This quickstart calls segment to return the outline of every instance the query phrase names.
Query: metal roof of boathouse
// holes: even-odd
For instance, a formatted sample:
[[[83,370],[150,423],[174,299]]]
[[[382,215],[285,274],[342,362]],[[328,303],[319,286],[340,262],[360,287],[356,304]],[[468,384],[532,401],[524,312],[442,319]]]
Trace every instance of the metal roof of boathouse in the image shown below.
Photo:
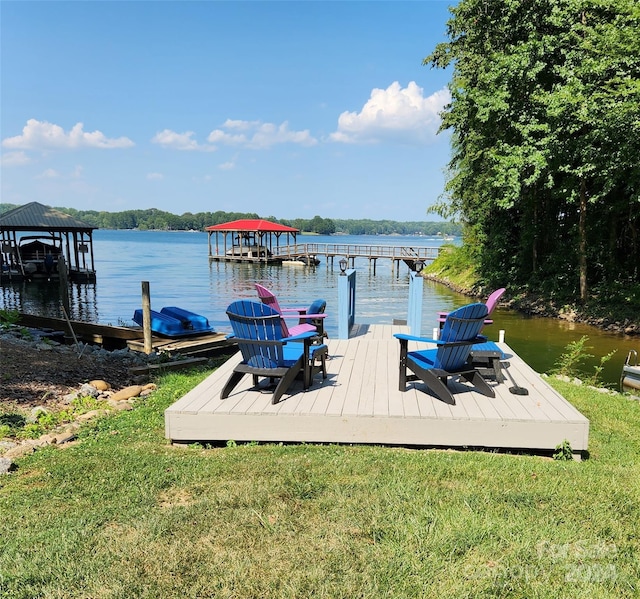
[[[241,219],[215,225],[207,226],[204,230],[209,231],[234,232],[239,231],[268,233],[300,233],[299,229],[262,219]]]
[[[89,231],[99,228],[95,226],[87,224],[69,215],[37,202],[31,202],[8,211],[0,215],[0,230],[27,231]]]

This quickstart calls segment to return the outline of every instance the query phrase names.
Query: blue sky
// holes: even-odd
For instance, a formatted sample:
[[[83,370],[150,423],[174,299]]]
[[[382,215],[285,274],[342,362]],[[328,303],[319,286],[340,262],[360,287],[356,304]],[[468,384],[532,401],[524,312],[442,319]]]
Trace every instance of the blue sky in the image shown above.
[[[233,1],[0,1],[1,65],[0,78],[1,202],[19,204],[36,201],[49,205],[108,211],[157,208],[177,214],[216,210],[250,212],[281,218],[361,218],[402,220],[438,220],[426,210],[441,195],[450,151],[448,133],[438,134],[439,112],[447,102],[449,73],[422,65],[422,61],[445,36],[451,2]]]

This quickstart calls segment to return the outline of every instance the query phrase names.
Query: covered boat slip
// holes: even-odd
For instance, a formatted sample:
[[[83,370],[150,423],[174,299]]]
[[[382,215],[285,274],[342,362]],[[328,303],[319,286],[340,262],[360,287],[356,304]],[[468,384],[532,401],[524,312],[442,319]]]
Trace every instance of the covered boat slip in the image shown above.
[[[410,385],[404,393],[398,390],[399,364],[399,343],[392,334],[407,329],[389,325],[358,325],[348,340],[328,339],[327,380],[316,377],[311,388],[304,392],[300,381],[293,385],[280,403],[271,405],[271,394],[253,390],[251,377],[246,376],[227,399],[220,400],[220,392],[240,357],[236,354],[198,385],[165,411],[165,436],[175,442],[221,442],[228,441],[303,442],[401,445],[406,446],[483,448],[548,452],[568,440],[577,458],[588,448],[589,421],[504,344],[498,344],[508,357],[509,372],[519,385],[528,389],[529,395],[510,394],[511,381],[499,384],[491,381],[497,395],[493,399],[477,393],[468,385],[450,382],[457,404],[448,405],[427,392],[421,381]]]
[[[275,255],[283,235],[285,244],[289,244],[291,239],[295,242],[299,230],[291,227],[261,219],[241,219],[234,221],[210,226],[205,228],[208,234],[209,256],[210,261],[252,262],[259,263],[281,263],[284,257]],[[215,244],[211,241],[215,233]]]
[[[71,280],[85,282],[92,282],[96,280],[92,239],[92,233],[97,227],[86,224],[67,214],[36,202],[32,202],[8,211],[0,216],[0,283],[11,283],[24,280]]]

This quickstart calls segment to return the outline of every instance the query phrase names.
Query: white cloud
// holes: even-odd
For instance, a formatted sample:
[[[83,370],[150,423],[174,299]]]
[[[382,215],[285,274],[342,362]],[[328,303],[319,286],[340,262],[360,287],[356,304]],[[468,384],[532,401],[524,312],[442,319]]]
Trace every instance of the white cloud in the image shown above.
[[[2,166],[22,166],[27,164],[31,162],[31,160],[27,154],[23,151],[16,151],[14,152],[7,152],[2,155],[1,160]]]
[[[359,113],[346,111],[339,116],[337,131],[329,135],[332,141],[346,143],[377,143],[383,141],[395,141],[403,143],[426,143],[433,141],[440,124],[439,114],[450,100],[450,95],[447,89],[442,89],[425,98],[421,87],[412,81],[403,89],[397,80],[386,89],[373,88],[369,99]]]
[[[249,121],[239,120],[227,119],[223,125],[224,128],[230,129],[249,130],[256,127],[259,127],[261,123],[260,121]]]
[[[227,161],[217,166],[221,170],[231,170],[235,168],[235,162],[231,161]]]
[[[102,149],[127,148],[136,145],[128,137],[108,138],[100,131],[87,132],[83,131],[83,123],[78,123],[68,132],[58,125],[30,118],[22,131],[22,135],[4,139],[2,145],[7,148],[14,149],[25,149],[36,150],[59,149],[97,148]]]
[[[162,180],[164,179],[164,175],[160,173],[154,172],[152,173],[148,173],[146,177],[149,180]]]
[[[285,121],[279,125],[257,121],[245,121],[228,119],[220,129],[213,130],[208,137],[208,142],[213,143],[242,147],[250,149],[266,149],[275,145],[289,143],[305,146],[314,146],[319,142],[311,136],[309,130],[295,131],[289,129],[289,123]],[[230,133],[224,130],[242,131],[245,133]]]
[[[49,179],[60,178],[60,175],[55,169],[49,168],[44,171],[35,177],[38,179]]]
[[[199,144],[193,137],[196,134],[192,131],[181,133],[175,132],[169,129],[165,129],[156,134],[152,139],[152,143],[158,144],[165,148],[173,149],[183,151],[216,151],[215,146]]]
[[[248,144],[248,138],[243,134],[232,135],[219,129],[216,129],[210,133],[207,139],[210,143],[225,145],[240,146],[244,146]]]

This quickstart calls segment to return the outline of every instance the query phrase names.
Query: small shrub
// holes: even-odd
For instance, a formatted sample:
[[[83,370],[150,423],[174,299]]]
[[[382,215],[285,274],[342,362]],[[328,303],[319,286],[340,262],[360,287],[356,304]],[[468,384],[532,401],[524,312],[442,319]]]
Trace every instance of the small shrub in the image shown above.
[[[613,356],[617,350],[614,350],[606,355],[601,357],[598,365],[594,366],[594,374],[587,378],[586,382],[591,385],[596,387],[602,385],[601,376],[604,366]]]
[[[562,443],[556,446],[556,451],[553,455],[553,460],[564,461],[568,461],[573,460],[573,451],[570,444],[568,440],[565,439]]]
[[[0,309],[0,329],[7,329],[14,325],[16,325],[19,319],[20,315],[19,310]]]
[[[571,377],[579,376],[580,371],[579,366],[586,360],[595,357],[586,351],[585,345],[588,340],[588,336],[582,336],[579,340],[570,342],[565,348],[565,350],[559,357],[555,363],[551,373]]]
[[[602,384],[601,380],[601,376],[604,366],[612,357],[617,352],[615,350],[606,355],[601,357],[599,363],[594,367],[594,371],[592,375],[587,374],[582,365],[586,360],[593,359],[595,356],[587,351],[586,344],[590,337],[586,336],[582,336],[579,340],[570,342],[555,363],[550,373],[564,376],[584,378],[586,383],[593,386],[598,386]]]

